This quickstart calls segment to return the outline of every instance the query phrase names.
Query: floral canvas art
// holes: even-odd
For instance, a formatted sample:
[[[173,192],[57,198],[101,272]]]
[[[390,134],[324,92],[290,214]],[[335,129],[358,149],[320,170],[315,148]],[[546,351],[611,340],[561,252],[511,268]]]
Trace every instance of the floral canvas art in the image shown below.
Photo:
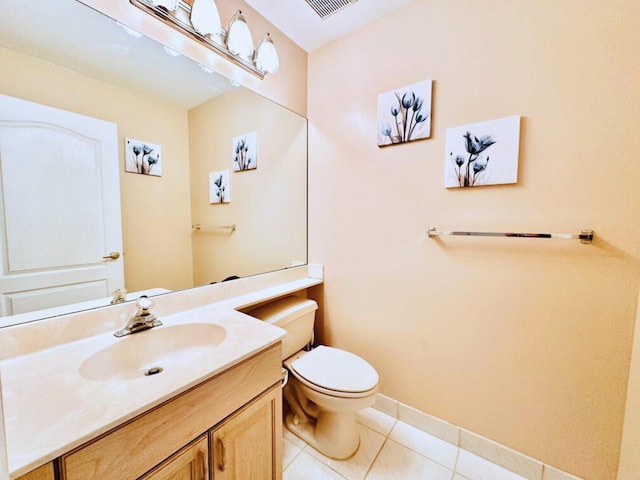
[[[378,95],[377,112],[377,143],[379,147],[403,143],[430,137],[432,84],[431,79],[416,83]]]
[[[240,171],[253,169],[257,168],[257,135],[255,131],[232,138],[233,149],[232,153],[233,157],[233,166],[235,171]]]
[[[162,161],[161,146],[148,142],[127,138],[125,140],[125,170],[129,172],[157,176],[162,176]]]
[[[211,204],[222,203],[229,203],[231,199],[229,181],[229,170],[223,170],[209,173],[209,201]]]
[[[447,129],[446,138],[445,173],[444,183],[445,187],[466,187],[516,183],[517,179],[520,127],[520,116],[513,116],[505,118],[456,127]]]

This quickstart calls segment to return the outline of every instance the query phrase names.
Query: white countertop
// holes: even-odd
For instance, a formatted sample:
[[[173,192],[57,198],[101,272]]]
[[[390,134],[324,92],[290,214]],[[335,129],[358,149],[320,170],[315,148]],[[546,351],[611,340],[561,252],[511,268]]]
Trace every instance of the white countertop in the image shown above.
[[[236,311],[213,304],[162,318],[164,325],[157,328],[184,323],[212,323],[225,327],[226,335],[224,341],[188,367],[174,370],[167,368],[160,374],[123,380],[87,380],[79,374],[80,366],[87,357],[104,347],[137,335],[144,335],[152,330],[137,333],[130,337],[116,338],[110,332],[6,360],[1,363],[7,451],[10,477],[15,478],[26,473],[201,382],[221,372],[278,341],[285,334],[283,330]]]
[[[226,329],[225,340],[188,367],[175,372],[167,368],[159,375],[121,380],[89,380],[78,372],[85,359],[111,344],[148,333],[143,331],[120,339],[113,336],[114,331],[123,327],[135,311],[134,304],[125,303],[0,329],[0,366],[6,449],[9,471],[0,471],[0,479],[14,479],[44,464],[157,405],[237,364],[243,360],[279,341],[285,331],[237,311],[256,304],[301,291],[323,283],[322,265],[308,265],[154,297],[154,312],[164,324],[149,331],[185,323],[214,323]]]

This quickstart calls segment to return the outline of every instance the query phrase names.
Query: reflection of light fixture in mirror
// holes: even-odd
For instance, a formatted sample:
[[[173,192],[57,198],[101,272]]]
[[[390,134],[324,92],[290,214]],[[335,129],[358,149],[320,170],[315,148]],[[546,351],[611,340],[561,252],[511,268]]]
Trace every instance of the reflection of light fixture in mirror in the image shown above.
[[[257,44],[254,60],[254,64],[260,71],[273,74],[277,72],[279,68],[279,60],[277,52],[269,33],[267,33],[262,37],[261,37]]]
[[[191,9],[190,21],[196,31],[203,35],[209,34],[215,37],[222,32],[221,22],[218,10],[214,0],[194,0]]]
[[[150,0],[151,4],[155,6],[160,6],[165,8],[170,11],[173,11],[177,9],[178,4],[178,0]]]
[[[118,25],[122,28],[123,28],[126,33],[131,36],[137,38],[139,38],[143,36],[142,34],[119,22],[117,22]]]
[[[181,54],[177,52],[166,46],[164,46],[164,49],[167,54],[173,57],[181,56],[179,55]]]
[[[210,74],[214,73],[213,70],[202,64],[198,64],[202,71],[204,71],[206,73]]]
[[[230,21],[226,37],[226,43],[227,47],[231,53],[240,57],[248,61],[251,61],[254,49],[252,36],[250,30],[242,13],[239,9]]]

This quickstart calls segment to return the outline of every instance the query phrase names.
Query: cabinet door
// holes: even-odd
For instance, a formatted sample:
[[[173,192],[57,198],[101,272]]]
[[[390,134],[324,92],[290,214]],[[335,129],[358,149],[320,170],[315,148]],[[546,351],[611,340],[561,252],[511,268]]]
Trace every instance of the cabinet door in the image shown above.
[[[282,431],[281,421],[282,414],[281,388],[279,384],[235,414],[210,433],[213,453],[212,464],[212,480],[276,480],[282,477],[281,453]]]
[[[17,480],[54,480],[54,472],[53,463],[50,462],[18,478]]]
[[[139,480],[209,480],[208,463],[208,440],[207,435],[203,435],[187,446],[170,457],[148,473],[142,476]]]

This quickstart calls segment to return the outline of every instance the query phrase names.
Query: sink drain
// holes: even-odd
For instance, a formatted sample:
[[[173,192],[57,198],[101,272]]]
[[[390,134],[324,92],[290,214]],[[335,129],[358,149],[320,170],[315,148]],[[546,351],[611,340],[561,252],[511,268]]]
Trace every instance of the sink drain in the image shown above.
[[[145,376],[149,376],[158,374],[162,372],[164,368],[160,367],[151,367],[153,368],[149,368],[144,374]]]

